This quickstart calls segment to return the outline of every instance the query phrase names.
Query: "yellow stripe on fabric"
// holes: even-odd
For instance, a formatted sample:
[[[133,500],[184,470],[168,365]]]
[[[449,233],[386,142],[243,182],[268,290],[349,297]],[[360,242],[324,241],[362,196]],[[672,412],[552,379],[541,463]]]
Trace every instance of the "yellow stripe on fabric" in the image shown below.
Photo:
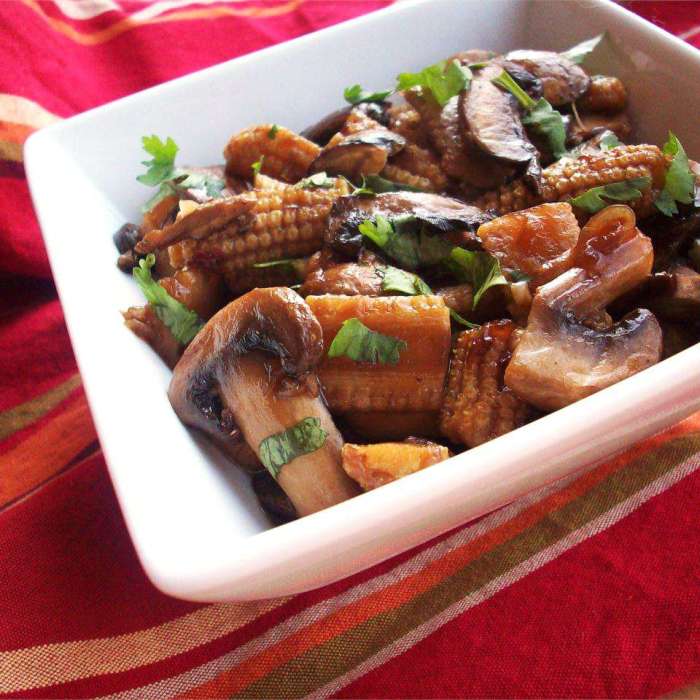
[[[81,45],[90,46],[102,44],[128,31],[141,26],[170,22],[193,20],[205,20],[228,16],[237,17],[266,18],[287,14],[297,8],[305,0],[289,0],[284,4],[271,7],[263,5],[239,8],[224,6],[178,11],[166,15],[154,17],[142,20],[129,16],[104,29],[91,32],[81,32],[65,21],[52,17],[46,13],[37,0],[20,0],[28,7],[38,14],[53,29],[67,38]]]
[[[48,391],[26,402],[4,411],[0,412],[0,441],[31,424],[49,412],[58,405],[76,388],[81,384],[80,374],[76,373],[67,380]]]
[[[117,673],[167,659],[217,639],[238,629],[286,602],[288,597],[274,600],[237,604],[220,604],[208,606],[166,623],[133,633],[104,638],[49,644],[16,650],[0,652],[0,693],[14,693],[104,674]]]
[[[61,119],[47,110],[37,103],[24,97],[12,94],[0,93],[0,121],[5,121],[29,126],[35,129],[41,128],[49,125]]]

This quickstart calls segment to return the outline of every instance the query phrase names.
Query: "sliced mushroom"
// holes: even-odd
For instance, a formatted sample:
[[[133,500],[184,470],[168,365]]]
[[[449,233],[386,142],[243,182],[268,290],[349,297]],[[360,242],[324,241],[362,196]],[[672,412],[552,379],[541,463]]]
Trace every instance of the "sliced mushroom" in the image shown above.
[[[378,267],[353,263],[344,263],[326,269],[317,268],[306,277],[299,291],[302,296],[328,294],[378,296],[384,294],[382,287],[382,275]]]
[[[385,167],[389,157],[399,152],[406,144],[405,139],[400,135],[383,128],[365,130],[347,135],[335,142],[332,140],[311,165],[310,172],[325,172],[335,175],[343,175],[353,181],[359,182],[363,176],[379,174]]]
[[[614,133],[620,141],[626,142],[632,133],[632,125],[630,119],[626,113],[622,112],[613,115],[603,114],[583,114],[570,122],[570,128],[568,134],[568,142],[571,144],[578,144],[595,136],[600,134],[604,131],[610,131]]]
[[[383,126],[388,126],[389,118],[387,111],[390,106],[389,102],[384,101],[379,103],[371,102],[348,106],[333,112],[324,117],[320,121],[301,132],[302,136],[321,146],[325,146],[336,133],[342,130],[348,117],[353,110],[358,110]]]
[[[575,255],[576,266],[538,289],[533,300],[527,326],[505,372],[505,383],[522,400],[546,411],[558,409],[615,383],[658,362],[662,352],[662,331],[654,315],[646,309],[637,309],[605,330],[588,327],[598,323],[606,306],[613,300],[642,282],[652,269],[653,253],[652,242],[635,227],[634,214],[627,206],[610,206],[593,217],[582,231]]]
[[[409,192],[382,193],[374,197],[352,196],[338,198],[333,206],[326,231],[326,243],[336,251],[349,257],[356,257],[363,246],[363,236],[358,232],[358,227],[364,220],[375,220],[379,214],[390,220],[409,216],[428,227],[431,232],[443,234],[456,245],[478,247],[476,231],[480,225],[492,219],[493,215],[459,200],[434,194]]]
[[[646,294],[645,303],[660,319],[694,322],[700,317],[700,274],[686,265],[677,264],[672,266],[668,273],[661,273],[662,275],[670,277],[670,283],[664,293]]]
[[[554,107],[561,106],[575,101],[585,94],[590,85],[591,79],[582,68],[563,55],[548,51],[524,50],[517,50],[506,54],[505,59],[521,66],[527,71],[542,81],[543,90],[545,99]]]
[[[322,357],[323,343],[320,325],[305,302],[289,288],[255,289],[226,306],[213,317],[190,344],[175,368],[168,394],[173,408],[184,423],[214,435],[220,435],[222,410],[228,411],[248,444],[260,459],[262,442],[267,438],[278,435],[307,418],[317,419],[327,438],[318,449],[297,456],[281,468],[277,479],[300,515],[311,513],[352,497],[358,492],[357,486],[342,472],[340,457],[342,439],[320,395],[314,369]]]
[[[511,95],[494,84],[492,80],[500,75],[503,69],[497,65],[489,65],[477,72],[468,91],[464,91],[460,97],[460,109],[464,126],[473,142],[486,153],[504,162],[525,167],[527,177],[532,184],[538,182],[541,174],[537,150],[529,140],[521,122],[516,101]]]

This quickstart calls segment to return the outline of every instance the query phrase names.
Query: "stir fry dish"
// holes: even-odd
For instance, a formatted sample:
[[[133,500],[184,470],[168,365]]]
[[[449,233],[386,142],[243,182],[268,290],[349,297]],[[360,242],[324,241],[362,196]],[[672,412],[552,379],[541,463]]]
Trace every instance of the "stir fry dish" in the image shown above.
[[[671,131],[665,144],[635,143],[626,88],[618,77],[588,74],[585,60],[603,39],[596,37],[564,53],[520,49],[500,56],[484,50],[466,50],[415,73],[400,73],[393,88],[374,92],[354,84],[343,92],[347,105],[298,134],[278,124],[259,124],[235,133],[224,147],[224,165],[187,167],[176,164],[178,147],[171,138],[143,137],[146,171],[137,179],[153,190],[139,225],[125,224],[115,235],[119,268],[132,273],[147,302],[123,313],[127,327],[150,345],[173,371],[167,396],[182,423],[206,434],[239,466],[247,470],[263,507],[279,521],[309,514],[448,459],[639,372],[700,340],[700,198],[697,187],[700,170]]]

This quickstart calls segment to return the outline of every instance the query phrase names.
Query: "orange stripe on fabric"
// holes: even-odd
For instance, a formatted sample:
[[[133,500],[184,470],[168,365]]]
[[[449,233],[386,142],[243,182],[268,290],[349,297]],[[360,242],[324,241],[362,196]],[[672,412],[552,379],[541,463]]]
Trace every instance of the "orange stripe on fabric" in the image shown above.
[[[0,506],[20,497],[63,469],[79,453],[97,439],[85,396],[80,392],[76,399],[57,415],[51,419],[35,433],[8,452],[2,455],[2,477],[0,481]]]
[[[677,437],[700,429],[700,413],[690,419],[593,469],[566,488],[555,493],[480,537],[449,553],[412,576],[368,596],[312,624],[210,681],[186,693],[183,698],[208,698],[223,695],[233,695],[288,661],[379,614],[400,606],[436,585],[476,558],[526,530],[551,512],[580,497],[611,474],[619,470],[641,454]]]
[[[23,162],[23,148],[22,144],[9,141],[0,140],[0,160],[7,160],[15,162]]]
[[[0,121],[0,141],[9,142],[17,144],[23,144],[30,134],[34,132],[36,129],[30,126],[10,122]]]
[[[210,19],[226,16],[240,17],[267,18],[289,13],[298,7],[305,0],[290,0],[283,5],[272,7],[261,6],[242,8],[236,8],[224,6],[192,10],[177,11],[167,15],[154,17],[143,20],[127,17],[117,22],[108,28],[91,33],[80,32],[64,20],[54,18],[45,13],[40,4],[34,0],[21,0],[25,5],[37,13],[56,31],[79,44],[89,46],[96,45],[106,42],[127,31],[140,26],[170,22],[204,19]]]

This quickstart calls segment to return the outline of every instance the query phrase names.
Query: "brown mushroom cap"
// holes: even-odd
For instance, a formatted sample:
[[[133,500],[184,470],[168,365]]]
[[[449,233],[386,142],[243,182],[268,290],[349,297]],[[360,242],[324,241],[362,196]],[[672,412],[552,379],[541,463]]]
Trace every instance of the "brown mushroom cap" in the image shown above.
[[[343,473],[340,464],[341,438],[319,395],[314,370],[321,358],[323,347],[321,327],[306,303],[289,288],[255,289],[227,305],[210,320],[190,344],[175,368],[168,393],[172,406],[182,421],[222,440],[222,413],[226,409],[249,445],[259,455],[260,441],[291,427],[304,418],[317,417],[328,436],[323,446],[314,452],[299,457],[283,467],[278,480],[302,515],[354,496],[356,488]]]
[[[445,234],[456,245],[467,245],[478,246],[476,231],[480,225],[492,219],[493,215],[459,200],[434,194],[413,192],[393,192],[380,194],[374,197],[354,196],[341,197],[336,200],[332,208],[325,236],[326,243],[334,250],[349,257],[356,257],[362,248],[364,240],[357,227],[365,220],[375,220],[379,214],[390,220],[405,216],[412,216],[418,221],[428,226],[433,232]]]
[[[505,60],[519,65],[537,78],[541,80],[545,99],[554,107],[564,105],[575,101],[585,94],[590,85],[591,79],[582,68],[563,55],[549,51],[528,50],[514,50],[505,56]]]
[[[634,311],[607,329],[591,328],[589,319],[598,325],[606,306],[613,300],[641,283],[649,274],[653,260],[653,248],[650,240],[634,227],[634,213],[627,206],[615,205],[600,212],[583,228],[574,256],[576,266],[538,289],[533,300],[526,328],[506,370],[505,383],[523,400],[543,410],[555,410],[619,381],[658,362],[662,351],[662,335],[660,326],[651,312],[644,309]]]
[[[499,160],[516,165],[526,166],[526,175],[533,181],[538,180],[540,173],[537,150],[529,140],[522,125],[516,101],[513,97],[492,82],[503,70],[501,66],[493,64],[485,67],[477,72],[468,91],[464,91],[460,97],[460,109],[464,127],[469,137],[481,150]]]
[[[301,136],[310,140],[321,146],[325,146],[331,138],[343,128],[351,111],[357,110],[384,126],[388,126],[388,119],[387,110],[390,104],[387,100],[379,103],[373,102],[346,106],[327,115],[313,125],[301,132]]]
[[[379,174],[385,167],[389,157],[399,152],[406,144],[404,137],[384,128],[375,128],[352,133],[325,147],[311,165],[310,172],[326,172],[333,175],[343,175],[353,181],[359,182],[363,176]]]

